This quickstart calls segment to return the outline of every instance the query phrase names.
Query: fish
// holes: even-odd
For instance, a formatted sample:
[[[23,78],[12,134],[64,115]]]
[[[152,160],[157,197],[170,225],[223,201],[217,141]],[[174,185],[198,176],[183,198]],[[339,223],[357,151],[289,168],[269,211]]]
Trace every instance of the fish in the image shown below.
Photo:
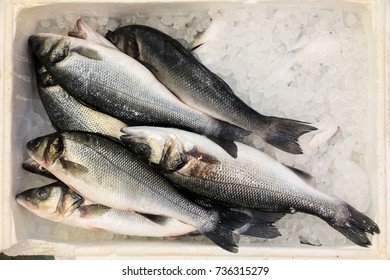
[[[120,50],[144,64],[155,76],[163,84],[184,103],[191,107],[212,117],[232,124],[254,133],[262,138],[267,143],[289,153],[301,155],[302,151],[297,139],[302,135],[317,129],[306,122],[283,118],[262,115],[247,104],[237,96],[226,82],[207,68],[192,55],[191,51],[188,50],[176,40],[168,35],[156,29],[141,25],[130,25],[117,28],[115,31],[107,31],[106,38]]]
[[[235,230],[235,233],[260,238],[273,239],[281,235],[277,228],[272,224],[284,217],[284,213],[271,213],[255,211],[245,208],[234,208],[234,211],[242,212],[251,217],[250,219],[245,225]],[[23,168],[28,171],[51,179],[58,180],[57,178],[31,158],[22,163]],[[226,207],[229,207],[200,197],[197,197],[187,192],[184,195],[200,205],[210,208],[214,208],[221,212],[229,211],[233,210]],[[120,210],[115,209],[117,214],[122,217]],[[102,209],[107,206],[100,206],[100,203],[98,208]],[[163,219],[163,217],[156,216],[158,220]],[[62,182],[58,181],[57,183],[66,186]],[[130,234],[128,230],[126,235],[136,235],[134,234]],[[193,231],[185,234],[191,233],[194,235]],[[97,204],[91,202],[88,204]],[[85,197],[83,201],[87,201]],[[121,234],[117,230],[116,233]],[[113,210],[110,211],[112,214]]]
[[[155,78],[149,70],[136,60],[119,51],[82,39],[53,34],[38,33],[29,37],[29,44],[32,50],[58,84],[74,97],[91,107],[116,118],[130,125],[153,125],[169,127],[175,127],[207,135],[226,149],[234,158],[236,149],[234,141],[243,141],[251,133],[244,129],[216,119],[191,108],[183,103]]]
[[[157,237],[172,237],[192,235],[199,235],[198,231],[193,226],[183,223],[176,219],[162,216],[152,215],[146,215],[132,211],[119,210],[95,203],[84,198],[79,195],[73,190],[60,181],[48,185],[36,188],[29,189],[16,195],[16,201],[21,205],[32,212],[43,218],[62,223],[71,226],[91,230],[111,232],[117,234],[132,236]],[[274,222],[274,218],[269,219],[267,214],[261,213],[262,219],[254,219],[249,223],[236,231],[241,234],[244,233],[251,234],[253,230],[261,233],[261,237],[266,238],[274,238],[281,235],[270,223]],[[201,201],[203,205],[207,202]],[[210,208],[210,203],[206,205]]]
[[[37,58],[34,56],[35,75],[36,77],[38,91],[43,105],[52,124],[57,131],[72,130],[79,130],[99,133],[119,138],[121,134],[120,129],[127,126],[125,123],[112,117],[111,116],[100,112],[86,106],[77,100],[70,94],[60,86],[57,83]]]
[[[29,189],[20,193],[16,197],[16,201],[21,205],[35,214],[43,218],[62,223],[70,226],[92,230],[113,232],[111,233],[133,236],[164,237],[179,236],[198,231],[194,227],[181,222],[172,218],[160,216],[155,216],[154,221],[136,212],[120,210],[112,208],[86,200],[62,182],[56,182],[45,186]]]
[[[102,135],[88,132],[76,131],[65,131],[46,135],[33,139],[26,144],[27,153],[40,165],[82,196],[92,201],[115,209],[138,212],[147,214],[171,217],[192,226],[222,248],[230,252],[238,252],[237,241],[238,237],[233,231],[245,224],[251,218],[244,213],[236,211],[227,211],[223,213],[212,209],[207,209],[193,202],[184,196],[164,177],[132,153],[118,141]]]
[[[255,209],[263,211],[290,213],[302,212],[320,218],[353,242],[363,247],[372,245],[366,233],[379,234],[380,230],[377,224],[371,219],[341,199],[332,197],[315,189],[301,176],[305,174],[293,168],[289,168],[262,152],[249,146],[236,142],[238,150],[237,158],[233,159],[217,145],[200,135],[172,128],[146,127],[129,127],[121,130],[125,134],[120,138],[132,152],[155,167],[179,188],[219,201],[233,205]]]

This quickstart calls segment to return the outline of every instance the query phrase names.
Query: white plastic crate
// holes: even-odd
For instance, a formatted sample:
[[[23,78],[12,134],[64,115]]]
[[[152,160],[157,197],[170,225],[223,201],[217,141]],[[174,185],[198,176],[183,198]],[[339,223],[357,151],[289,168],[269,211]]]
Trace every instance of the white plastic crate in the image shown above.
[[[231,258],[355,258],[373,259],[389,257],[389,193],[386,189],[390,182],[387,175],[390,165],[390,161],[386,157],[389,146],[388,140],[389,127],[387,123],[390,110],[389,104],[386,100],[389,96],[387,80],[390,60],[388,53],[389,43],[388,38],[389,24],[386,20],[389,16],[389,5],[387,0],[362,0],[333,2],[321,1],[210,1],[201,2],[180,0],[176,1],[102,1],[84,0],[73,3],[45,0],[37,1],[7,0],[0,3],[0,13],[4,24],[0,34],[1,44],[0,58],[4,65],[0,69],[1,105],[0,109],[3,117],[1,124],[1,178],[2,183],[0,213],[1,220],[0,241],[0,249],[9,255],[22,254],[26,255],[47,254],[62,258]],[[64,14],[75,14],[85,16],[104,16],[121,17],[129,15],[150,15],[180,13],[184,14],[199,10],[240,8],[249,5],[267,5],[299,7],[313,6],[351,10],[362,16],[369,42],[368,46],[370,93],[368,106],[370,126],[369,136],[370,146],[367,152],[367,162],[369,166],[371,192],[367,199],[371,200],[369,216],[377,222],[381,230],[381,234],[373,236],[371,248],[361,248],[350,243],[344,246],[314,247],[310,246],[266,243],[241,245],[239,254],[232,254],[224,251],[214,244],[189,240],[133,239],[106,240],[104,235],[91,241],[86,237],[65,240],[60,238],[61,233],[45,232],[45,226],[50,227],[52,223],[33,216],[15,202],[14,196],[31,183],[31,187],[37,187],[35,177],[22,170],[21,162],[28,157],[24,147],[28,140],[52,131],[44,127],[34,127],[34,117],[27,114],[33,106],[37,111],[44,112],[37,93],[33,88],[35,84],[27,46],[27,38],[34,33],[42,20],[57,17]],[[37,221],[42,224],[40,231],[35,230]]]

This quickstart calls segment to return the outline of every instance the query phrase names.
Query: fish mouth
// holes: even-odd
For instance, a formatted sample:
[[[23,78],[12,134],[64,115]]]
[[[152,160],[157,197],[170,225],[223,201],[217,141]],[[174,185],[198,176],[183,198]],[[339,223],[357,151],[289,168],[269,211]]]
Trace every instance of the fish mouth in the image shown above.
[[[27,203],[26,205],[26,199],[23,194],[18,194],[17,196],[16,194],[15,200],[20,204],[25,207],[26,207]]]
[[[16,202],[18,203],[25,208],[31,210],[29,211],[38,209],[38,206],[33,204],[34,203],[30,203],[30,198],[24,194],[24,192],[17,194],[15,197]]]

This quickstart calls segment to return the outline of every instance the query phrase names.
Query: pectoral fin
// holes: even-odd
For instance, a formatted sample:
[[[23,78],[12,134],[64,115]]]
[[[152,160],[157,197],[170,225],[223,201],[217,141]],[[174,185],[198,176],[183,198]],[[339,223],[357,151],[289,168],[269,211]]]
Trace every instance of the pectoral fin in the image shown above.
[[[160,215],[148,214],[142,213],[136,212],[140,215],[157,224],[161,225],[165,225],[167,221],[167,217],[161,216]]]
[[[191,150],[187,152],[187,154],[197,159],[198,160],[208,164],[217,164],[221,162],[217,159],[217,158],[212,155],[205,153],[204,153],[200,151],[194,146]]]
[[[67,160],[63,158],[59,158],[60,162],[63,168],[69,172],[75,175],[79,175],[84,174],[87,172],[88,172],[88,168],[77,163],[70,161]]]
[[[98,52],[96,50],[85,47],[75,47],[77,48],[73,48],[72,51],[77,53],[81,55],[82,56],[95,60],[102,60],[102,58]]]

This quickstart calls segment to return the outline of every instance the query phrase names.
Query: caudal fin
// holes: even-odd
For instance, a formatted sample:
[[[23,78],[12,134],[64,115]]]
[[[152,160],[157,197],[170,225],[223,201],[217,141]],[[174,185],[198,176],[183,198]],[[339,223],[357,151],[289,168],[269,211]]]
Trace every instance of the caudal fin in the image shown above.
[[[238,253],[238,248],[237,243],[239,240],[239,235],[234,232],[235,230],[240,228],[244,226],[244,225],[252,218],[245,213],[238,211],[231,209],[225,211],[215,211],[214,213],[217,218],[212,221],[213,224],[211,229],[203,231],[204,230],[199,231],[206,236],[217,245],[226,250],[233,253]]]
[[[363,247],[367,247],[371,245],[371,242],[368,238],[366,233],[375,234],[379,234],[380,232],[378,225],[368,217],[351,206],[345,203],[341,207],[336,219],[332,219],[327,223],[341,233],[353,242],[358,245]]]
[[[286,152],[294,154],[301,154],[302,150],[298,143],[298,138],[304,134],[318,129],[306,123],[294,120],[274,117],[267,117],[267,126],[266,131],[262,130],[258,133],[264,138],[264,140],[268,143]]]

